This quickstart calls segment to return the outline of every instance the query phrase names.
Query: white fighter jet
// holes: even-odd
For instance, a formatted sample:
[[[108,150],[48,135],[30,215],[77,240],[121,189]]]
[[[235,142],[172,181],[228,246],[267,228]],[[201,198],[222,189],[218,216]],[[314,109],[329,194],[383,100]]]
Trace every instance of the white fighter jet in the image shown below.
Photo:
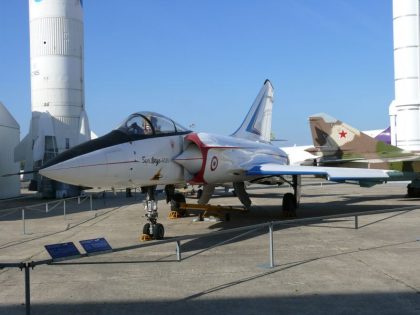
[[[244,185],[245,181],[252,182],[269,177],[291,175],[292,179],[288,181],[292,186],[295,193],[288,193],[283,196],[283,210],[294,212],[299,203],[300,193],[300,175],[314,175],[323,176],[332,181],[355,181],[372,180],[383,181],[388,178],[386,171],[349,168],[342,168],[288,165],[288,158],[285,152],[270,143],[272,107],[273,103],[273,87],[267,79],[240,127],[230,136],[222,136],[213,134],[192,132],[165,116],[152,112],[140,112],[130,115],[120,126],[104,136],[91,140],[67,150],[45,164],[39,171],[41,175],[61,182],[88,187],[114,188],[141,187],[147,191],[150,202],[146,216],[149,222],[143,227],[143,232],[158,240],[164,237],[164,227],[157,222],[157,205],[154,201],[154,186],[159,185],[166,185],[167,201],[174,199],[174,185],[186,183],[203,185],[204,189],[200,202],[207,203],[215,186],[232,183],[239,198],[245,207],[249,207],[251,202]]]

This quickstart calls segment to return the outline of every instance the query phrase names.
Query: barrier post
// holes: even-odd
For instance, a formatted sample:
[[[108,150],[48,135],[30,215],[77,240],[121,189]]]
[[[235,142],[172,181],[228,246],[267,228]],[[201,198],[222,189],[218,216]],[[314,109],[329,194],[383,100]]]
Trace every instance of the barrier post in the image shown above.
[[[25,215],[25,209],[22,209],[22,218],[23,230],[23,234],[26,235],[26,230]]]
[[[358,217],[356,214],[355,219],[355,229],[358,229],[359,227],[358,221]]]
[[[30,263],[26,262],[25,264],[24,262],[25,276],[25,303],[26,315],[30,315],[31,310],[30,307]]]
[[[90,209],[92,212],[93,208],[92,195],[91,193],[90,195]]]
[[[63,210],[64,220],[66,220],[66,200],[63,200]]]
[[[271,221],[269,224],[269,246],[270,264],[270,268],[274,268],[274,257],[273,240],[273,224]]]
[[[181,257],[181,249],[180,242],[178,239],[176,242],[176,247],[177,261],[179,261],[180,262],[182,258]]]

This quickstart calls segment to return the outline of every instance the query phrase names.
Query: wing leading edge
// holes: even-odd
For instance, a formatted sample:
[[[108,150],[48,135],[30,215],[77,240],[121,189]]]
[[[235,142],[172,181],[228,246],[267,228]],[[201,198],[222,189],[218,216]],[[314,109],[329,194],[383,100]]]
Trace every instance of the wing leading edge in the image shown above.
[[[325,176],[328,180],[341,182],[348,180],[354,181],[357,180],[369,180],[386,181],[389,177],[389,171],[376,169],[343,168],[337,167],[302,166],[284,165],[271,163],[259,165],[254,166],[247,171],[247,175],[252,176],[256,176],[260,175],[263,176],[298,175],[310,175]]]

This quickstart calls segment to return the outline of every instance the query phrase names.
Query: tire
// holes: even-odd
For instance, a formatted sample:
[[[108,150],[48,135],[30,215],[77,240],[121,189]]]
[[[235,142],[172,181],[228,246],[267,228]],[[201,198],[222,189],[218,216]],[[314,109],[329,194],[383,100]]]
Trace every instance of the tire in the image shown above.
[[[295,214],[296,212],[296,200],[294,194],[290,193],[286,193],[283,197],[282,207],[283,211],[283,212],[288,213]]]
[[[419,198],[420,196],[420,188],[416,187],[412,186],[414,185],[409,184],[407,187],[407,197],[410,198]]]
[[[159,223],[158,223],[153,226],[153,238],[156,240],[160,240],[164,238],[164,233],[165,231],[163,225]]]
[[[150,223],[146,223],[143,227],[143,234],[147,235],[151,235],[150,232]]]

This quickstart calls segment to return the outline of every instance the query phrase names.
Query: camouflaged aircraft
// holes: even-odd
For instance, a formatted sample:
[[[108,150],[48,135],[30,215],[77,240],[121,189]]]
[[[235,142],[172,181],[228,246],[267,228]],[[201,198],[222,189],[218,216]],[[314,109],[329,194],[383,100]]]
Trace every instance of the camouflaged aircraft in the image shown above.
[[[394,172],[389,172],[390,177],[387,181],[397,181],[410,180],[411,182],[407,187],[407,197],[420,197],[420,154],[403,150],[397,147],[375,139],[356,129],[326,114],[320,114],[312,115],[309,119],[314,147],[307,151],[319,157],[311,161],[313,165],[324,166],[347,167],[374,169],[386,169]],[[368,187],[385,181],[369,180],[358,182],[362,186]]]

